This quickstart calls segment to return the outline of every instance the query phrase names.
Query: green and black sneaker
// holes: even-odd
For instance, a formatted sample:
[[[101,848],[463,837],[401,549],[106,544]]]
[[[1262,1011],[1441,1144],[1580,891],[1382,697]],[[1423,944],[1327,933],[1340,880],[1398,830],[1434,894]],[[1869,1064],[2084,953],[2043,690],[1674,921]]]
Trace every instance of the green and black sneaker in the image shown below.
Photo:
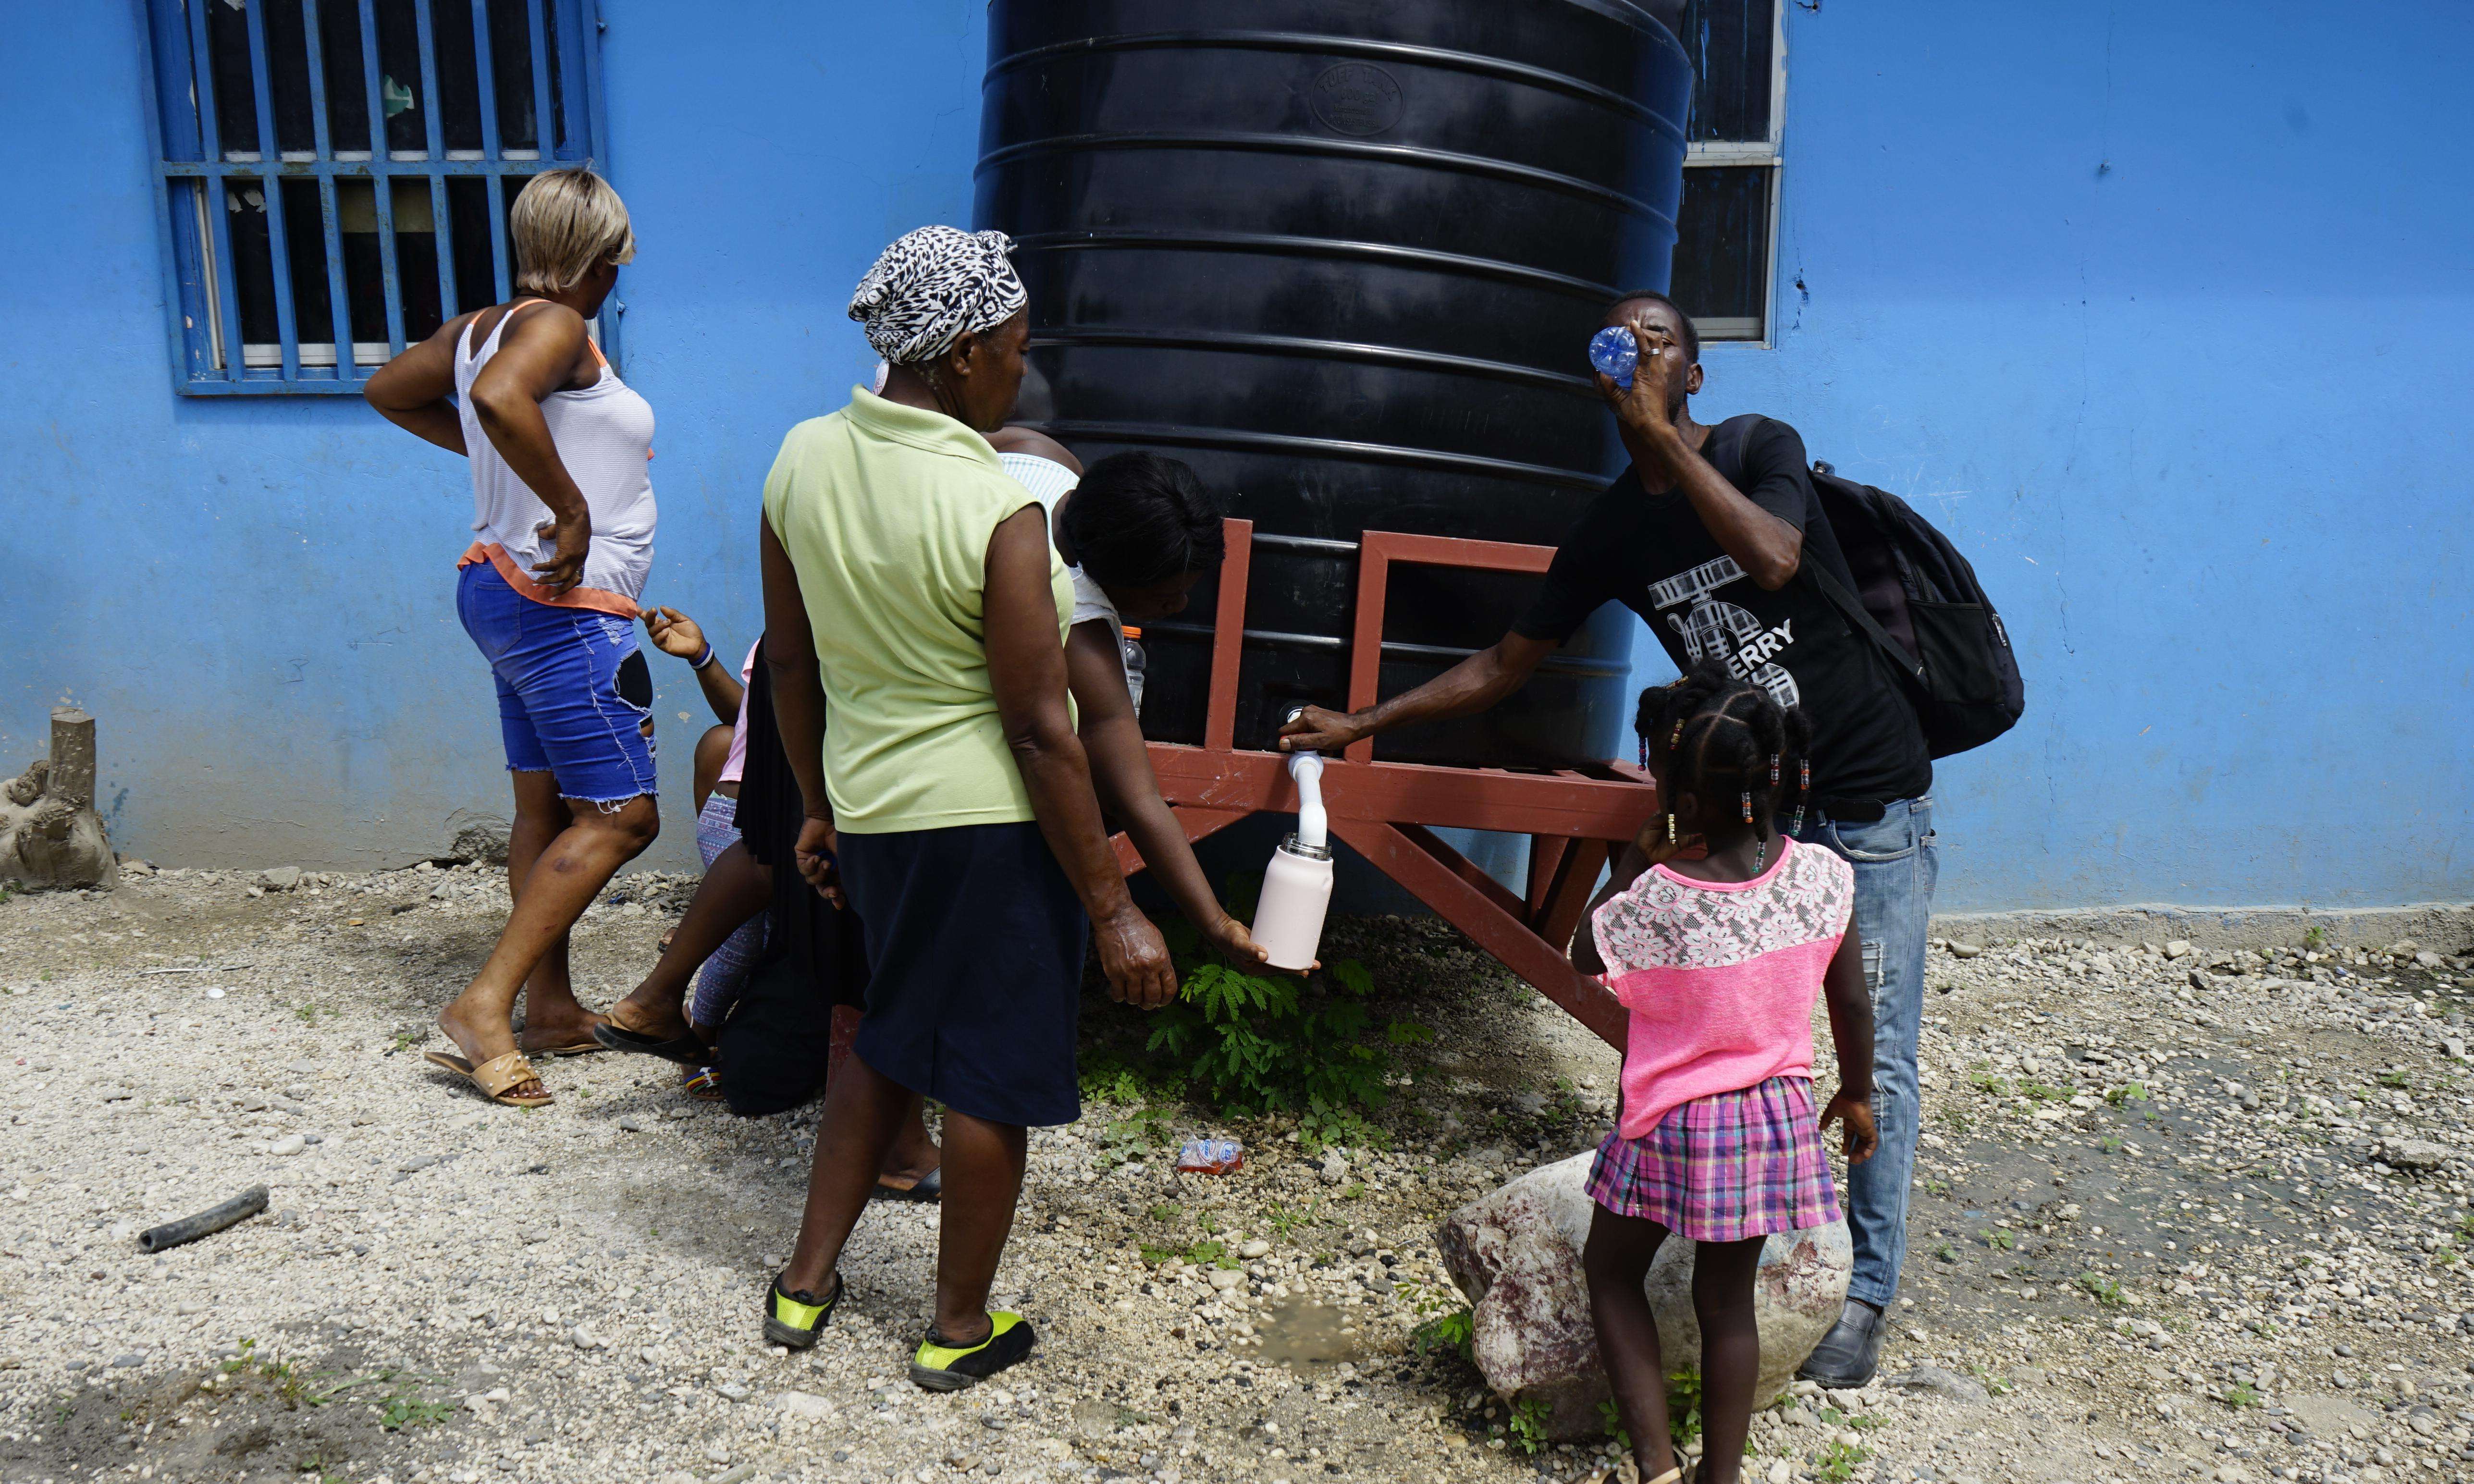
[[[956,1347],[948,1344],[932,1326],[909,1367],[909,1378],[924,1389],[940,1392],[958,1391],[974,1385],[1028,1357],[1036,1343],[1033,1328],[1020,1314],[1007,1311],[991,1311],[992,1327],[988,1338],[972,1347]]]
[[[801,1350],[814,1346],[843,1296],[847,1286],[837,1272],[831,1298],[822,1298],[809,1291],[787,1292],[778,1274],[769,1290],[764,1329],[765,1337],[771,1343]]]

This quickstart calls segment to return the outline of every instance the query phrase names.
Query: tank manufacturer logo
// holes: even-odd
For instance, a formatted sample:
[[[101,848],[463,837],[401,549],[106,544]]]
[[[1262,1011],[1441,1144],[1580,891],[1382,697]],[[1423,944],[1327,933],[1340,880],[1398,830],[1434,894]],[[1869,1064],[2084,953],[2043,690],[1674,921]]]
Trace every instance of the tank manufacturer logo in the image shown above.
[[[1342,134],[1363,136],[1383,133],[1398,122],[1403,109],[1402,92],[1395,78],[1379,67],[1360,61],[1335,65],[1322,73],[1313,85],[1311,96],[1314,112],[1324,125]]]

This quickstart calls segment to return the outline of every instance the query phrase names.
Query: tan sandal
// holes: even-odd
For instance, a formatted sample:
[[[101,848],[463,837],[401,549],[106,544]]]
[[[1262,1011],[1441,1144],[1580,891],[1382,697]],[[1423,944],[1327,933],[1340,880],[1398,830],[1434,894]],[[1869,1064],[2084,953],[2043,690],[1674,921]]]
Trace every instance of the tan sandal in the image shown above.
[[[541,1082],[536,1071],[521,1051],[512,1051],[475,1065],[463,1057],[435,1051],[425,1053],[425,1060],[466,1078],[494,1102],[506,1106],[527,1107],[546,1106],[554,1101],[544,1083],[544,1091],[531,1096],[511,1096],[507,1089],[531,1082]]]
[[[1646,1484],[1677,1484],[1683,1477],[1683,1467],[1679,1464],[1653,1479],[1646,1481]]]

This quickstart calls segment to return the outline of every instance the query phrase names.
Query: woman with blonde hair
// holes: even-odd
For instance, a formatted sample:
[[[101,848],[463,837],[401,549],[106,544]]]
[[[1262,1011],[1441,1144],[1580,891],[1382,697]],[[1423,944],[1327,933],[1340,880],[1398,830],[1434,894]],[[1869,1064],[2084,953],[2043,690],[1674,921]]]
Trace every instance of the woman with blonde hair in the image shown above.
[[[650,557],[657,512],[647,469],[655,422],[649,404],[617,377],[588,330],[636,248],[627,212],[615,190],[587,167],[538,174],[519,195],[510,215],[520,298],[455,318],[372,376],[365,399],[398,426],[469,459],[475,497],[474,539],[459,562],[458,617],[492,669],[516,811],[508,860],[514,909],[486,964],[437,1020],[455,1049],[427,1055],[500,1104],[532,1107],[551,1101],[526,1054],[560,1056],[599,1049],[569,978],[569,932],[616,871],[658,834],[650,677],[633,626]],[[518,991],[525,995],[524,1032],[519,1037],[511,1015]]]

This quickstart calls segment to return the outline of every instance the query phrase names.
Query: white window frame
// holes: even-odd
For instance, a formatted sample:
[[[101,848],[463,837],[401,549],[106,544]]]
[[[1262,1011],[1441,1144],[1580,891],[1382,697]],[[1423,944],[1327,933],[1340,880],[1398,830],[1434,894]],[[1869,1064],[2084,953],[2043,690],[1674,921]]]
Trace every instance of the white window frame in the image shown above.
[[[1767,139],[1740,141],[1695,141],[1687,144],[1685,167],[1761,167],[1767,171],[1768,196],[1764,218],[1765,240],[1760,255],[1763,267],[1760,317],[1758,327],[1741,318],[1694,318],[1695,329],[1705,343],[1725,343],[1770,349],[1775,342],[1783,119],[1786,91],[1785,0],[1774,0],[1771,90]]]

